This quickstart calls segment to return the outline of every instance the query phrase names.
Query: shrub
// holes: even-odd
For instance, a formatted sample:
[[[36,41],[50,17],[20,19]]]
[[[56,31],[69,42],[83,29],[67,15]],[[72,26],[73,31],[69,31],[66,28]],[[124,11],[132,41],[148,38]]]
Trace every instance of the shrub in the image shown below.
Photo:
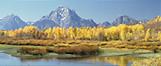
[[[43,55],[47,53],[47,52],[46,48],[41,48],[29,47],[22,47],[17,51],[23,54],[27,54],[38,55]]]

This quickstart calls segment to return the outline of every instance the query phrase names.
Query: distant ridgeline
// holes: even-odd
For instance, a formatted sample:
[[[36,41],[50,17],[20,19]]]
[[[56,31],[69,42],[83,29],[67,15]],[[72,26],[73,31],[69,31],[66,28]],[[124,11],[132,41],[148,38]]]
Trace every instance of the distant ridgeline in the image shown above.
[[[151,20],[147,21],[145,21],[137,20],[125,15],[123,16],[121,16],[117,18],[111,23],[107,21],[106,21],[102,23],[96,24],[96,22],[94,20],[90,19],[86,19],[82,18],[78,15],[77,14],[74,10],[64,7],[60,6],[62,7],[59,7],[55,10],[51,11],[50,15],[44,16],[39,20],[35,22],[27,22],[23,21],[20,17],[14,15],[10,15],[5,17],[1,19],[0,20],[0,30],[13,30],[24,27],[25,26],[29,25],[36,26],[37,28],[42,30],[43,29],[51,28],[56,27],[66,28],[73,27],[73,28],[78,27],[107,27],[116,26],[120,24],[125,24],[130,25],[139,24],[148,25],[149,29],[150,28],[154,26],[155,27],[156,25],[160,26],[160,16],[158,16],[155,18]]]

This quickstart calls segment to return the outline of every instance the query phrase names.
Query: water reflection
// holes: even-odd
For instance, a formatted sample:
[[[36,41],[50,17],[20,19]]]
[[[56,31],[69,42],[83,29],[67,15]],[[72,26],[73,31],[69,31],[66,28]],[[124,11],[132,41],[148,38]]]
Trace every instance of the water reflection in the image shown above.
[[[100,61],[98,62],[103,62],[112,64],[120,66],[130,66],[132,62],[139,60],[141,59],[136,57],[130,56],[111,56],[109,57],[95,57],[91,60],[95,62],[96,62]]]
[[[33,59],[29,58],[19,58],[13,57],[9,55],[2,53],[0,53],[0,62],[3,62],[1,63],[0,64],[0,65],[11,66],[15,65],[18,66],[28,66],[26,65],[33,66],[41,66],[39,65],[44,66],[42,65],[49,66],[72,66],[70,65],[77,66],[130,66],[133,61],[136,61],[140,59],[132,56],[118,56],[102,57],[104,56],[100,57],[99,56],[85,57],[80,57],[64,58],[31,58]]]
[[[78,61],[82,61],[95,63],[100,62],[110,64],[121,66],[130,66],[132,62],[142,59],[140,58],[139,58],[131,56],[112,56],[108,57],[104,56],[94,56],[90,57],[79,57],[65,58],[44,58],[46,59],[42,58],[28,59],[22,59],[21,57],[21,61],[25,62],[30,61],[35,61],[42,60],[46,61],[55,60],[61,60],[66,61],[64,60],[68,61],[72,61],[70,62],[75,61],[75,62]]]

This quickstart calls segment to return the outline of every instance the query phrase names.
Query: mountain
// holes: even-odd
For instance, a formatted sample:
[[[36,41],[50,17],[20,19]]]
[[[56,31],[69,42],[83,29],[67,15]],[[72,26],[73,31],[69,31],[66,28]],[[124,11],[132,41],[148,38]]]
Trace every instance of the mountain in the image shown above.
[[[143,19],[145,20],[138,20],[140,24],[145,24],[150,20],[147,19]]]
[[[32,25],[36,26],[40,29],[45,29],[53,27],[58,27],[60,26],[53,21],[49,19],[45,16],[44,16],[39,20],[37,21],[33,24]]]
[[[161,16],[156,16],[156,17],[148,21],[146,25],[147,28],[155,29],[160,30],[161,26]]]
[[[107,27],[112,26],[111,23],[110,23],[107,21],[99,24],[98,23],[98,27]]]
[[[10,15],[5,17],[1,19],[0,20],[0,30],[12,30],[16,29],[21,28],[27,25],[20,17],[14,15]]]
[[[51,20],[55,22],[57,24],[61,26],[59,27],[66,27],[64,28],[73,27],[95,27],[96,25],[96,23],[91,19],[84,19],[77,15],[75,11],[65,7],[61,6],[59,7],[55,10],[50,13],[47,17]]]
[[[26,25],[31,25],[35,23],[36,22],[29,21],[25,22],[28,24]]]
[[[124,24],[131,25],[140,23],[141,22],[137,20],[125,15],[126,16],[121,16],[115,19],[117,20],[113,21],[113,23],[111,24],[115,25]]]

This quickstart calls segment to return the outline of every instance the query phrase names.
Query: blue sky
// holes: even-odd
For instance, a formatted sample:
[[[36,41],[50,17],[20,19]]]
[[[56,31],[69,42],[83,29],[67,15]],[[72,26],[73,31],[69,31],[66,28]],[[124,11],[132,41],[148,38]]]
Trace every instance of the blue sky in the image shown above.
[[[28,21],[35,21],[41,18],[42,16],[47,15],[53,10],[57,8],[59,6],[63,6],[68,7],[76,11],[78,15],[84,18],[87,18],[95,20],[97,23],[107,21],[111,22],[116,18],[119,16],[123,15],[127,15],[133,17],[131,18],[142,19],[150,19],[158,15],[161,15],[161,0],[0,0],[0,18],[4,17],[8,15],[13,14],[20,16],[23,20]]]

